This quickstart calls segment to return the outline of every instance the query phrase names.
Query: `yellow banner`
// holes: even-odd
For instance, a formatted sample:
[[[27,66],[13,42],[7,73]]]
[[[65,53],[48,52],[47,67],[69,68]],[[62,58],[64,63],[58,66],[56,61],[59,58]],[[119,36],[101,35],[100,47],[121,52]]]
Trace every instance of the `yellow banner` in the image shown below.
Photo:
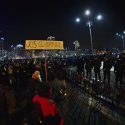
[[[63,41],[58,41],[44,40],[26,40],[25,43],[25,49],[44,49],[51,50],[55,49],[54,50],[58,49],[62,49],[60,50],[64,49],[63,46]]]

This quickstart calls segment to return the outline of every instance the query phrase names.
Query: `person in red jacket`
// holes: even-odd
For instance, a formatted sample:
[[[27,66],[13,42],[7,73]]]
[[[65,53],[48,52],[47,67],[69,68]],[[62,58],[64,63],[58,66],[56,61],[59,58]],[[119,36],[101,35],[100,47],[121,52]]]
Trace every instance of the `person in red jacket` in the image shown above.
[[[45,83],[39,87],[38,91],[38,95],[34,96],[33,99],[33,103],[36,104],[35,107],[38,111],[39,109],[40,114],[42,118],[47,119],[44,121],[47,121],[43,124],[54,125],[63,125],[64,123],[63,119],[60,115],[58,108],[56,104],[50,97],[51,97],[50,94],[50,90],[51,90],[49,85],[46,83]],[[51,120],[50,118],[51,116]]]

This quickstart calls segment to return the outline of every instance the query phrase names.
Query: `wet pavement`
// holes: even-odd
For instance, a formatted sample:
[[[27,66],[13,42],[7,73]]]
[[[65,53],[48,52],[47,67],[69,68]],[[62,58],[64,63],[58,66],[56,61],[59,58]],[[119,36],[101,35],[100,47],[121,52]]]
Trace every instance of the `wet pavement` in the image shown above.
[[[73,87],[71,83],[68,83],[67,96],[65,96],[64,100],[58,103],[58,106],[62,115],[64,118],[65,124],[63,125],[124,125],[125,121],[125,113],[123,109],[125,109],[124,106],[124,104],[120,104],[118,107],[112,104],[111,99],[107,98],[105,100],[105,97],[101,95],[97,95],[100,96],[95,98],[88,94],[83,91],[81,91],[78,87],[74,86]]]

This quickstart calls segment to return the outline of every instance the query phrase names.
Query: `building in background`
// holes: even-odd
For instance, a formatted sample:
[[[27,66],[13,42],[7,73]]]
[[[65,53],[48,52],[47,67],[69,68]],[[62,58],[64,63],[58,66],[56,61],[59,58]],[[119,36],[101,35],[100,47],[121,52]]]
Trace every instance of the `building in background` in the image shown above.
[[[5,36],[3,31],[0,31],[0,57],[3,58],[5,54],[5,50],[4,46],[5,42]]]

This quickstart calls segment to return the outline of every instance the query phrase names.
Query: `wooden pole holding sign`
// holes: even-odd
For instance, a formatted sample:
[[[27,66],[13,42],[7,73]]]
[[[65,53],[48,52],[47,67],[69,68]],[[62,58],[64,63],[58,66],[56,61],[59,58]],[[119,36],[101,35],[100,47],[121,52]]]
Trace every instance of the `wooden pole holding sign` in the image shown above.
[[[47,65],[47,55],[45,50],[45,72],[46,76],[45,74],[46,78],[46,82],[48,82],[48,78]]]
[[[59,41],[47,40],[26,40],[25,43],[25,49],[28,50],[32,50],[30,49],[34,50],[36,49],[51,50],[63,50],[64,49],[63,45],[63,41]],[[46,83],[48,81],[48,77],[46,76],[48,76],[47,67],[47,55],[45,50],[45,67],[46,79]]]

